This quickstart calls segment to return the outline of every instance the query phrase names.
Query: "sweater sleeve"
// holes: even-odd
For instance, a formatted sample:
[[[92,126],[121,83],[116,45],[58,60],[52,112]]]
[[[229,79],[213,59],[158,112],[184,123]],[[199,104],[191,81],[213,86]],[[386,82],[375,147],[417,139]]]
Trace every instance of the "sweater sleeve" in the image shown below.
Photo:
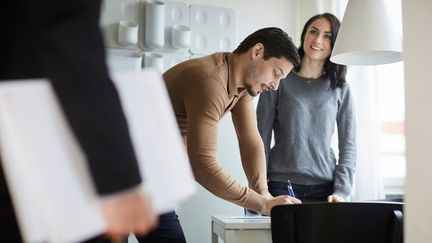
[[[276,114],[277,91],[272,91],[270,92],[265,92],[260,95],[258,104],[256,112],[257,116],[257,121],[258,129],[262,139],[264,146],[266,161],[268,165],[269,161],[269,157],[271,146],[271,142],[274,122]]]
[[[36,50],[42,74],[51,80],[55,91],[67,118],[87,158],[90,171],[98,193],[104,195],[114,193],[136,187],[141,181],[137,160],[132,144],[125,116],[123,112],[118,94],[108,75],[106,64],[102,39],[98,24],[100,9],[100,1],[58,1],[54,3],[44,1],[34,3],[45,10],[38,13],[45,16],[37,36],[41,38],[33,41],[39,44]]]
[[[252,102],[252,98],[249,94],[240,99],[231,111],[233,121],[238,139],[241,156],[242,164],[244,170],[249,183],[249,187],[264,196],[268,196],[266,166],[264,149],[262,140],[258,131],[255,111]]]
[[[334,194],[336,194],[345,197],[349,196],[352,190],[353,180],[356,164],[356,125],[355,116],[354,99],[347,82],[342,89],[341,96],[337,117],[337,121],[339,146],[339,160],[335,170],[334,183]]]
[[[261,211],[266,198],[262,196],[248,187],[242,185],[238,182],[220,165],[216,159],[218,123],[224,112],[225,108],[225,102],[223,96],[218,94],[218,92],[225,92],[222,86],[216,87],[211,83],[218,83],[209,81],[195,86],[188,90],[189,93],[186,95],[185,104],[187,112],[187,149],[193,173],[198,183],[217,196],[243,207],[258,211]]]

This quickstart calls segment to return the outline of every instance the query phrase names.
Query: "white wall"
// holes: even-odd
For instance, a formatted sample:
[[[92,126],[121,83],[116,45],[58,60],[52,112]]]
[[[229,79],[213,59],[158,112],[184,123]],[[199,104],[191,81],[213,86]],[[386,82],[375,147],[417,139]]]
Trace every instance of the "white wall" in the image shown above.
[[[246,36],[259,29],[265,27],[276,26],[284,30],[289,34],[294,33],[294,24],[292,21],[294,0],[271,0],[261,1],[239,0],[178,0],[178,2],[183,2],[189,4],[202,4],[206,5],[231,8],[236,11],[237,23],[237,41],[239,42],[245,38]]]
[[[203,4],[215,6],[232,8],[236,11],[237,23],[237,43],[241,41],[248,35],[260,28],[272,26],[277,26],[284,30],[294,39],[294,28],[293,17],[294,9],[292,0],[271,0],[261,1],[239,0],[193,0],[185,1],[178,1],[190,4]],[[243,209],[231,203],[225,201],[213,195],[197,184],[198,189],[198,193],[181,205],[177,212],[180,218],[182,226],[185,232],[188,243],[204,243],[211,242],[211,228],[210,221],[211,215],[243,215]],[[217,158],[221,165],[243,184],[247,186],[247,181],[242,169],[241,164],[236,136],[232,125],[231,116],[227,115],[222,121],[219,126],[218,151]]]
[[[432,111],[431,107],[432,101],[432,81],[430,72],[432,51],[430,44],[432,37],[430,30],[430,13],[432,9],[432,2],[423,0],[402,0],[404,43],[405,80],[406,104],[406,125],[407,165],[406,190],[405,227],[406,243],[428,243],[432,242],[432,211],[431,207],[432,203],[432,180],[430,179],[432,171],[431,147],[432,127]]]

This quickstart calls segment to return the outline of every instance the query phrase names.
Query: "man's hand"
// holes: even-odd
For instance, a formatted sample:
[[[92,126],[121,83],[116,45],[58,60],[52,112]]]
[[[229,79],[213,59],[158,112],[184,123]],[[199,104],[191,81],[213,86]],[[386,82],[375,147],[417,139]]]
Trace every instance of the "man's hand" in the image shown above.
[[[345,202],[345,199],[343,197],[336,195],[332,194],[334,195],[331,195],[327,197],[327,201],[331,203],[344,202]]]
[[[131,232],[142,235],[146,234],[157,225],[157,219],[151,207],[151,204],[148,195],[140,189],[120,195],[114,195],[112,198],[102,199],[102,211],[106,220],[107,228],[106,234],[109,236],[118,237],[127,237]]]
[[[271,197],[267,199],[260,213],[263,215],[270,215],[271,208],[277,205],[290,204],[300,204],[301,202],[299,199],[292,197],[284,195],[283,196]]]

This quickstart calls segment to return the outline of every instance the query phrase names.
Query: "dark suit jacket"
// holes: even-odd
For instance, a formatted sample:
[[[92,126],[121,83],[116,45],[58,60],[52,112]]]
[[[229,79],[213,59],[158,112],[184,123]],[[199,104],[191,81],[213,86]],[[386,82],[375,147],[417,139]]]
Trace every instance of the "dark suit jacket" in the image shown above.
[[[68,120],[79,142],[87,157],[90,170],[99,195],[120,191],[138,185],[141,180],[125,117],[123,113],[117,92],[109,77],[105,61],[104,48],[99,28],[100,0],[5,0],[0,5],[0,80],[39,78],[45,77],[50,79]]]

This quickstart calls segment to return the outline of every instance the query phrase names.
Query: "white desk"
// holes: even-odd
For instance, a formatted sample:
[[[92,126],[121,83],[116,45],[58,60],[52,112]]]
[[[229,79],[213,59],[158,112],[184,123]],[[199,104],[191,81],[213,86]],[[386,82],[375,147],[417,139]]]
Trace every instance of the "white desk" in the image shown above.
[[[269,217],[264,217],[256,218],[225,216],[212,216],[211,220],[212,232],[212,243],[218,243],[218,236],[226,243],[272,243],[271,234],[271,225]]]

